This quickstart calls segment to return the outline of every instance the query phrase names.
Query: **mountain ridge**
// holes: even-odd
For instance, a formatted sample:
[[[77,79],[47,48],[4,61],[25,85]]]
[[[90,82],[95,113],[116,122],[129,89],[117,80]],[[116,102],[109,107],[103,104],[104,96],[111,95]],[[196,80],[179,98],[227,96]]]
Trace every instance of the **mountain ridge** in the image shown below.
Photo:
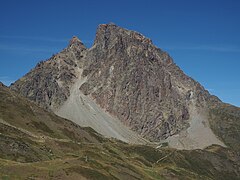
[[[24,77],[25,79],[17,81],[11,86],[12,89],[18,91],[23,95],[38,103],[43,107],[56,112],[59,108],[63,107],[71,95],[71,88],[77,83],[78,78],[87,80],[79,86],[81,96],[89,97],[102,109],[113,117],[115,117],[125,125],[142,137],[152,141],[161,141],[178,134],[183,131],[189,130],[191,123],[189,122],[194,122],[194,117],[191,113],[191,109],[197,109],[197,114],[203,111],[207,118],[202,122],[208,122],[210,108],[216,104],[222,104],[219,99],[211,95],[196,81],[189,77],[177,66],[169,55],[165,52],[153,45],[152,41],[139,33],[122,28],[114,24],[104,24],[98,26],[93,46],[88,49],[78,40],[79,45],[71,47],[71,45],[42,64],[40,69],[36,68]],[[80,116],[74,117],[72,114],[65,117],[81,124]],[[217,139],[209,144],[201,145],[197,144],[194,148],[202,148],[217,142]],[[191,148],[187,141],[183,148]],[[214,129],[209,123],[208,130]],[[94,118],[88,118],[90,123]],[[56,69],[58,63],[61,68]],[[47,72],[43,69],[48,68]],[[171,146],[175,147],[179,140],[176,144]],[[46,67],[49,63],[51,66]],[[202,137],[198,134],[198,138]]]

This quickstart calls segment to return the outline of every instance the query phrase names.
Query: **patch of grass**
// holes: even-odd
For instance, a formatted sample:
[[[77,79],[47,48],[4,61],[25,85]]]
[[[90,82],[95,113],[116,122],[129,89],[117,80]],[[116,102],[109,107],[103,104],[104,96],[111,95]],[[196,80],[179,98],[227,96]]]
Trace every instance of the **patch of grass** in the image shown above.
[[[214,132],[226,145],[231,147],[232,148],[237,151],[240,151],[240,108],[235,107],[227,104],[222,104],[216,107],[210,108],[209,115],[209,121],[210,125]]]
[[[148,167],[153,167],[153,164],[152,164],[143,158],[141,157],[135,157],[134,160],[138,161],[144,165]]]
[[[66,142],[58,141],[56,142],[58,145],[62,150],[63,151],[68,151],[66,150],[71,151],[75,151],[79,150],[81,146],[78,144],[71,142]]]
[[[63,128],[62,130],[63,134],[70,138],[71,139],[77,139],[76,136],[74,132],[67,129],[68,128]]]
[[[10,180],[10,177],[8,176],[2,176],[1,179],[4,180]]]
[[[41,156],[35,151],[35,149],[34,145],[31,144],[26,142],[24,139],[8,137],[9,136],[0,135],[0,157],[5,159],[12,160],[20,162],[35,162],[41,160]]]
[[[102,143],[107,141],[107,139],[102,136],[102,135],[97,133],[95,130],[90,127],[84,127],[83,129],[87,131],[89,134],[90,132],[90,135],[96,139],[97,141],[98,139],[98,142]]]
[[[176,161],[175,161],[178,167],[184,168],[202,175],[210,177],[213,177],[213,175],[211,171],[211,169],[214,169],[212,165],[209,161],[202,159],[199,158],[199,154],[192,152],[187,154],[187,153],[180,159]],[[172,157],[175,159],[176,159],[176,157]],[[176,156],[178,156],[177,154]]]
[[[112,178],[108,176],[103,173],[96,170],[84,167],[76,166],[75,167],[71,167],[67,169],[67,172],[70,173],[76,173],[81,175],[86,178],[91,179],[105,180],[112,179]]]
[[[160,153],[161,152],[152,147],[148,146],[127,146],[123,149],[126,151],[131,154],[136,154],[142,157],[146,160],[151,163],[155,163],[162,157],[164,156]]]
[[[44,132],[46,132],[50,134],[54,134],[54,131],[49,128],[46,124],[40,121],[41,122],[32,121],[31,123],[33,124],[35,128],[40,130]]]

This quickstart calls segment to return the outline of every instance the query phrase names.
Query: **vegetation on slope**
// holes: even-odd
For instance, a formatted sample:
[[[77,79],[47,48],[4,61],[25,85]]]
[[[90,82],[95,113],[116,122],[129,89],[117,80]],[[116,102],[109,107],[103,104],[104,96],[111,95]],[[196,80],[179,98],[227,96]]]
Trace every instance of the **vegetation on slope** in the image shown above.
[[[232,148],[237,152],[240,152],[240,108],[233,106],[229,104],[221,103],[211,107],[209,115],[210,117],[210,123],[211,127],[216,135],[221,138],[222,141],[228,146]]]
[[[203,179],[239,179],[240,175],[239,164],[240,160],[236,153],[230,149],[217,146],[212,146],[204,150],[184,151],[166,148],[158,149],[148,146],[127,144],[113,139],[105,139],[90,128],[83,128],[67,120],[61,118],[38,107],[24,98],[11,91],[6,87],[0,85],[0,178],[3,179]]]

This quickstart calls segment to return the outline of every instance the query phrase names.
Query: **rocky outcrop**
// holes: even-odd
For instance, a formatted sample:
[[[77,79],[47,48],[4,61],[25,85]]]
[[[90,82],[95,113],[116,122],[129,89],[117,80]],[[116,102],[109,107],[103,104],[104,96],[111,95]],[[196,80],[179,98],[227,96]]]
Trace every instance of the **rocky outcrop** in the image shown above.
[[[85,56],[86,48],[83,44],[77,37],[73,37],[70,41],[68,47],[59,53],[52,56],[49,60],[39,62],[34,69],[33,69],[23,77],[11,85],[11,89],[15,90],[31,100],[37,102],[38,105],[47,109],[52,110],[56,109],[66,101],[70,94],[70,89],[78,77],[79,73],[79,69],[82,65],[81,59]]]
[[[152,141],[158,141],[169,137],[176,134],[190,126],[189,120],[193,118],[190,110],[194,108],[200,111],[208,111],[209,100],[219,102],[221,101],[209,94],[200,84],[189,77],[177,66],[168,54],[155,46],[150,39],[137,32],[128,30],[117,26],[114,24],[102,24],[98,28],[93,46],[89,50],[75,36],[71,40],[68,47],[58,54],[53,56],[48,60],[40,63],[25,76],[13,84],[11,88],[19,92],[47,109],[56,110],[64,104],[70,95],[70,90],[77,81],[77,79],[84,80],[79,87],[80,92],[89,97],[104,110],[142,136]]]
[[[5,86],[1,81],[0,83],[0,87],[4,87]]]
[[[83,93],[92,97],[100,106],[111,114],[117,117],[126,125],[143,136],[153,141],[157,141],[177,133],[181,130],[188,127],[189,111],[189,107],[193,101],[197,102],[198,106],[203,106],[206,99],[211,95],[198,83],[184,74],[177,66],[169,55],[165,52],[153,45],[151,40],[136,32],[127,30],[112,24],[107,25],[105,24],[99,26],[96,34],[96,38],[93,46],[88,52],[87,56],[88,60],[83,72],[83,77],[87,76],[87,81],[79,88]]]

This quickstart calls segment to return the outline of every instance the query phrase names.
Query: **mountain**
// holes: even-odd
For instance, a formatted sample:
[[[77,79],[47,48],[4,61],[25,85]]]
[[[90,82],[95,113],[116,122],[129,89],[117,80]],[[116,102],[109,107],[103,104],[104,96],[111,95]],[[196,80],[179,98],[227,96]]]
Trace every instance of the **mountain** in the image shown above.
[[[168,179],[239,179],[240,175],[240,159],[237,153],[230,149],[222,147],[217,145],[213,145],[203,150],[192,150],[190,151],[167,148],[158,148],[151,146],[129,144],[113,139],[107,139],[102,136],[90,128],[83,128],[76,124],[70,121],[57,116],[51,112],[47,111],[40,107],[38,107],[36,103],[32,102],[0,83],[0,176],[1,179],[105,179]]]
[[[48,110],[55,112],[59,116],[69,119],[82,126],[89,126],[106,137],[113,137],[127,142],[144,144],[150,141],[160,143],[167,142],[170,147],[181,149],[202,149],[213,144],[230,147],[239,150],[239,144],[240,136],[238,132],[240,128],[239,108],[224,104],[216,97],[210,94],[201,84],[189,77],[177,66],[169,55],[154,45],[151,40],[139,33],[122,28],[114,24],[103,24],[98,27],[94,43],[91,48],[87,49],[79,39],[73,37],[67,48],[45,61],[40,63],[26,75],[11,85],[11,89],[16,91]]]

